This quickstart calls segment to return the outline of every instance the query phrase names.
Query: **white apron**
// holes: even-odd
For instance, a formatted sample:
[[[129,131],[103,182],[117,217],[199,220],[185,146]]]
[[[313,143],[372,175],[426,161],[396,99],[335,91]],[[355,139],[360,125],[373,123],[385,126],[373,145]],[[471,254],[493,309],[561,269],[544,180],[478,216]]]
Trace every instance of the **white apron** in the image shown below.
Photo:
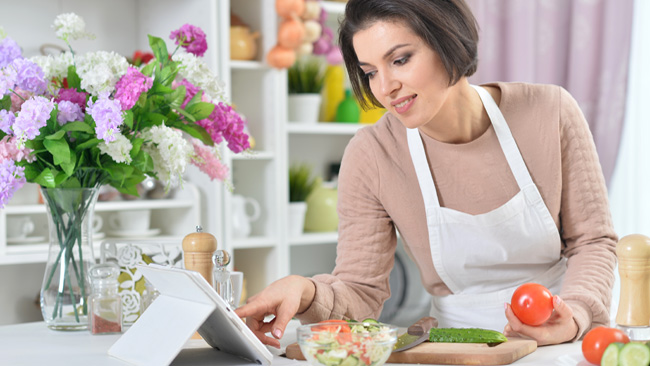
[[[418,129],[407,129],[409,149],[415,168],[425,205],[430,247],[434,267],[453,295],[432,297],[431,315],[438,319],[440,327],[477,327],[502,331],[507,323],[504,307],[504,302],[510,302],[514,290],[520,285],[527,282],[539,283],[547,287],[553,294],[559,294],[563,277],[566,270],[566,261],[561,258],[561,240],[556,225],[528,171],[510,130],[496,103],[485,89],[472,85],[477,90],[493,126],[502,149],[519,187],[520,191],[504,205],[492,211],[477,215],[472,215],[440,206],[435,186]]]

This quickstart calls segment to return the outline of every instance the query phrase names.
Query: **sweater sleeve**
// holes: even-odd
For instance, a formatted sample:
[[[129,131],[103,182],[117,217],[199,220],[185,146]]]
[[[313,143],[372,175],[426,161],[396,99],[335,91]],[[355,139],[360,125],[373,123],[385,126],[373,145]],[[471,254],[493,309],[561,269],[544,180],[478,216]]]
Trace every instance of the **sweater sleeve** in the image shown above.
[[[361,129],[346,147],[339,174],[337,211],[339,215],[339,235],[336,264],[332,274],[322,274],[311,277],[316,286],[315,298],[311,306],[304,312],[295,316],[304,323],[330,319],[354,319],[377,318],[380,314],[384,301],[390,297],[389,278],[394,262],[394,254],[396,246],[396,236],[393,223],[380,201],[379,192],[381,181],[372,147],[373,136],[368,132]]]
[[[610,322],[610,307],[616,260],[615,246],[618,239],[614,231],[610,213],[606,186],[591,133],[587,123],[577,103],[566,90],[559,88],[560,98],[560,128],[562,167],[562,196],[560,212],[564,256],[568,258],[567,269],[560,295],[572,309],[579,329],[574,341],[580,338],[593,327],[603,325],[608,326]]]

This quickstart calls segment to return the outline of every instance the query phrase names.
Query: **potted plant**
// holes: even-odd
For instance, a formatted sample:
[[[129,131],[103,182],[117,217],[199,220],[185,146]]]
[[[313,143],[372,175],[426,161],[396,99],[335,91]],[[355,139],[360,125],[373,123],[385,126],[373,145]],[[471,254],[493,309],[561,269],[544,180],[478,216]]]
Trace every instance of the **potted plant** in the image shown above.
[[[308,164],[293,164],[289,170],[289,213],[288,217],[289,229],[289,236],[298,236],[303,233],[305,215],[307,207],[306,200],[309,195],[321,182],[320,178],[312,176],[312,169]]]
[[[324,62],[321,58],[313,57],[302,57],[288,70],[288,113],[289,121],[308,123],[313,123],[317,122],[321,103],[321,97],[320,93],[322,89],[324,80],[325,72]]]

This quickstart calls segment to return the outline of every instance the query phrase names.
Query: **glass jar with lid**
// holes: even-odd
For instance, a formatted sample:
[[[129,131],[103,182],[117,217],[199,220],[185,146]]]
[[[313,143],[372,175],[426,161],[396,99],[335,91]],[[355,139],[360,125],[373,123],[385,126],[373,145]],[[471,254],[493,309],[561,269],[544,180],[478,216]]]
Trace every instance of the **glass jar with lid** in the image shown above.
[[[88,297],[89,315],[89,329],[92,334],[106,334],[121,333],[122,329],[122,305],[121,298],[118,291],[119,287],[118,277],[120,272],[119,267],[113,263],[103,263],[91,267],[89,274],[92,286],[92,294]]]

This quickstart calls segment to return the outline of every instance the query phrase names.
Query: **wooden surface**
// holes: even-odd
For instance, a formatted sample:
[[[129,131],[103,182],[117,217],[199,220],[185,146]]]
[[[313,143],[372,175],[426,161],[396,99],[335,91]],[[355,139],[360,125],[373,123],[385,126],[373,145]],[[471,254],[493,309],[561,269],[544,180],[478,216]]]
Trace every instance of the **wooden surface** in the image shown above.
[[[436,343],[426,342],[408,350],[400,352],[392,353],[387,363],[406,363],[413,364],[417,363],[428,364],[457,365],[505,365],[510,364],[526,355],[531,353],[537,349],[536,341],[511,338],[507,342],[491,347],[486,344],[452,343]],[[305,360],[297,343],[286,346],[286,357],[292,359]]]

